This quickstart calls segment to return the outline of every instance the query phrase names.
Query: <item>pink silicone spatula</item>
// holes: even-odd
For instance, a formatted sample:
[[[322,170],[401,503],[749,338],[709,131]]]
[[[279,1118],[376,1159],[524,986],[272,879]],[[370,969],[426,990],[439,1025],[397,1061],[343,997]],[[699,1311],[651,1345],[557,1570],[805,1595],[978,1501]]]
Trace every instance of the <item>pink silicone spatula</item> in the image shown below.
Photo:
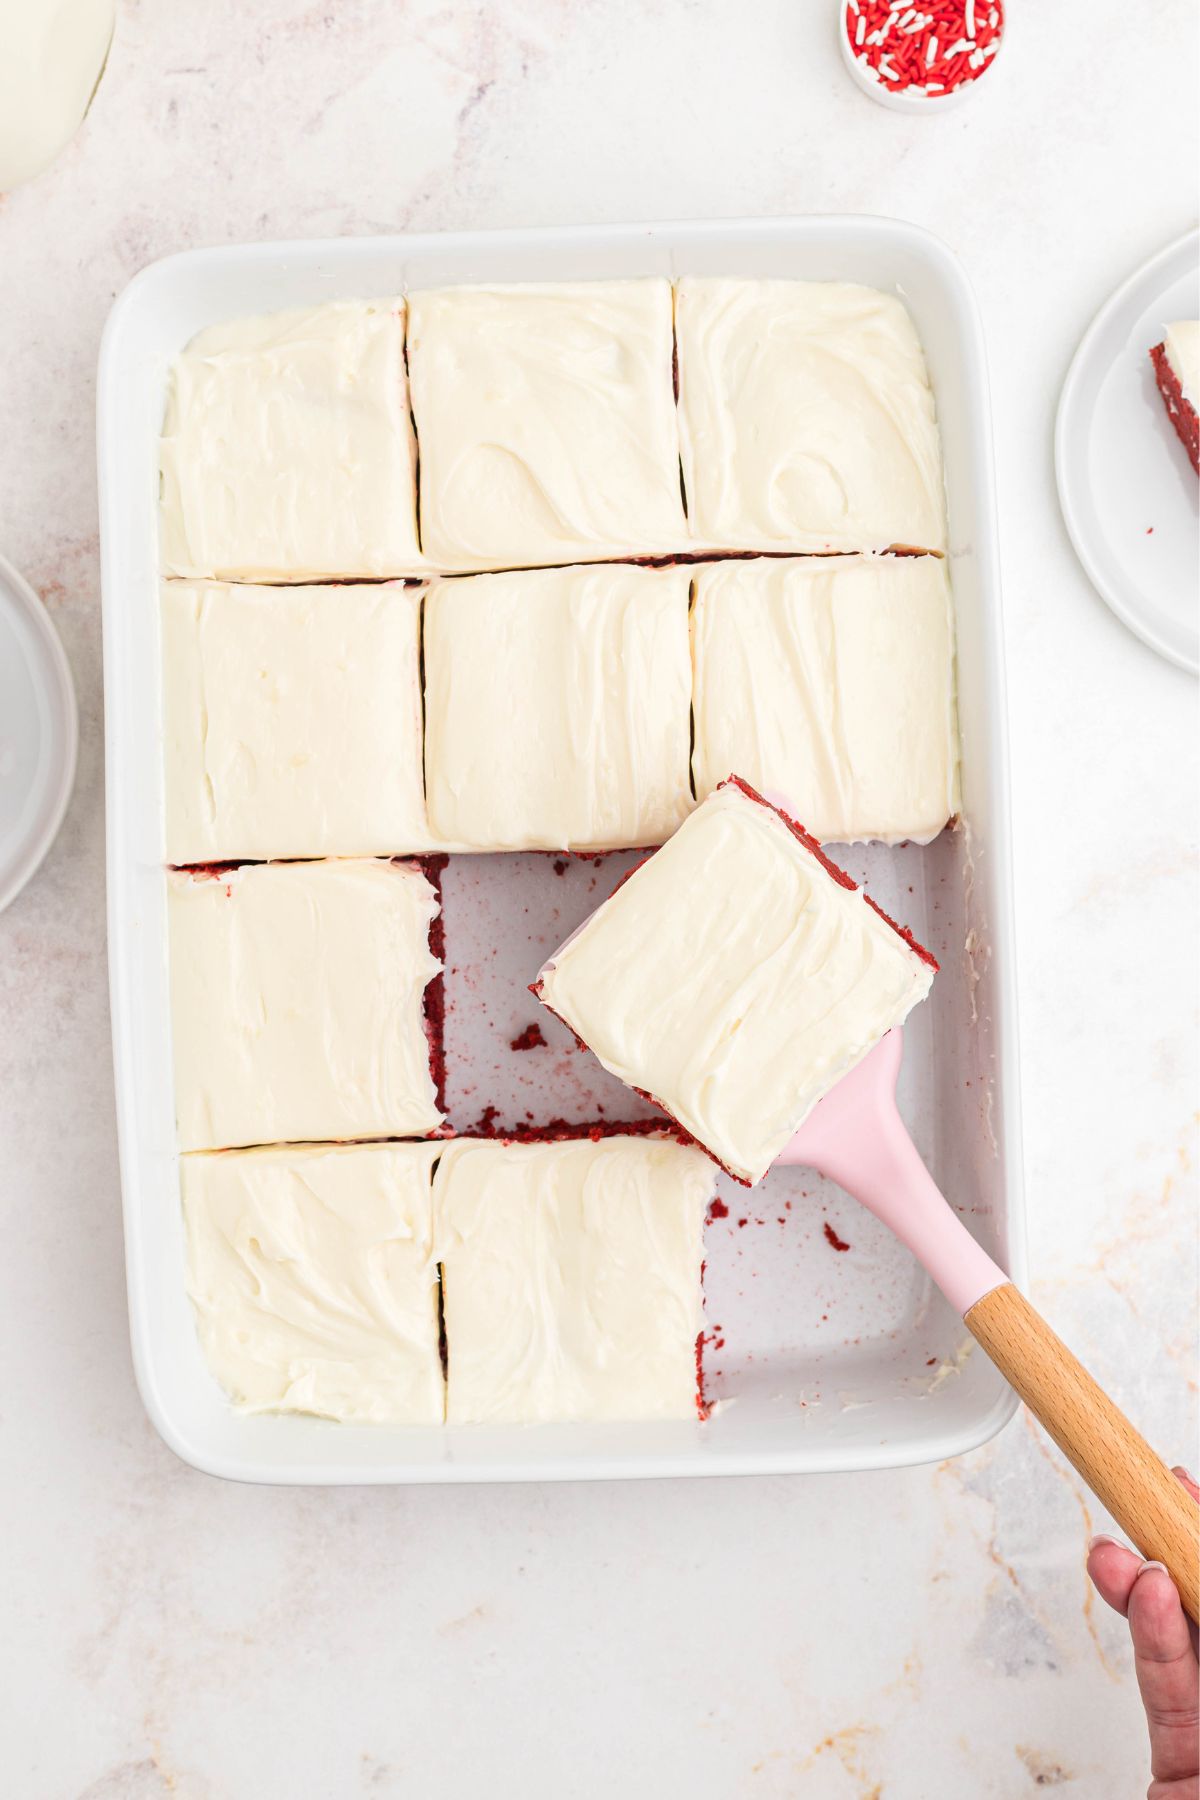
[[[819,1102],[777,1160],[816,1168],[865,1205],[906,1244],[959,1313],[972,1334],[1145,1558],[1163,1563],[1175,1582],[1189,1616],[1197,1621],[1200,1511],[1168,1468],[994,1261],[979,1246],[933,1182],[896,1110],[895,1089],[902,1056],[902,1031],[895,1028]]]

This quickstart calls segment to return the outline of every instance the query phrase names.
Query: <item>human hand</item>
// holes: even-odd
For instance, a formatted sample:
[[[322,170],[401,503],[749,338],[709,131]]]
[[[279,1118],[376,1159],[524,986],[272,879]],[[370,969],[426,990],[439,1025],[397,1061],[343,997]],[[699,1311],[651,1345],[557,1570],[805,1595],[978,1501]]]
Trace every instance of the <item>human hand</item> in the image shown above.
[[[1146,1800],[1200,1800],[1200,1715],[1197,1708],[1200,1681],[1195,1628],[1190,1625],[1174,1585],[1161,1563],[1144,1561],[1137,1553],[1103,1533],[1090,1539],[1086,1569],[1101,1598],[1128,1620],[1140,1693],[1146,1714],[1150,1742],[1152,1779]],[[1173,1472],[1194,1500],[1200,1501],[1200,1490],[1184,1469],[1176,1468]]]

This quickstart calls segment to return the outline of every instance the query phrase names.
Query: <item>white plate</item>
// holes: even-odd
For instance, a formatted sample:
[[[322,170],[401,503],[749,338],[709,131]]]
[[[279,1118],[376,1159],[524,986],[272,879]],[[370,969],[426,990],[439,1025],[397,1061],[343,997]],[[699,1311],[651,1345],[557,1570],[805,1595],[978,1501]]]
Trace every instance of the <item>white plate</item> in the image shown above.
[[[0,556],[0,911],[16,897],[38,868],[57,835],[73,788],[77,751],[77,714],[73,683],[68,660],[46,610],[29,583]]]
[[[710,1421],[517,1427],[369,1428],[296,1417],[239,1417],[204,1368],[184,1287],[184,1254],[172,1096],[163,853],[156,522],[157,442],[170,360],[200,326],[241,314],[443,283],[705,273],[858,280],[903,294],[927,349],[946,451],[967,825],[926,849],[873,847],[842,859],[943,961],[933,996],[907,1028],[902,1105],[935,1174],[988,1248],[1021,1280],[1023,1255],[1004,689],[988,391],[978,313],[959,264],[939,241],[906,224],[869,218],[817,218],[370,239],[205,250],[171,258],[139,274],[112,310],[101,353],[98,402],[106,705],[110,979],[133,1356],[148,1413],[179,1455],[214,1474],[273,1482],[383,1482],[720,1474],[871,1468],[946,1457],[984,1441],[1012,1415],[1014,1397],[980,1353],[959,1360],[966,1330],[893,1238],[843,1195],[801,1170],[774,1170],[754,1193],[726,1188],[730,1214],[707,1232],[707,1319],[724,1341],[706,1359],[716,1396],[734,1399]],[[630,1117],[630,1098],[542,1016],[549,1048],[514,1056],[508,1044],[537,1013],[525,987],[549,952],[609,889],[628,860],[454,857],[446,874],[448,1102],[459,1132],[492,1105],[502,1121]],[[835,1252],[822,1232],[826,1218],[853,1251]]]
[[[1200,233],[1192,231],[1150,259],[1111,296],[1084,335],[1069,370],[1059,403],[1055,440],[1057,485],[1065,522],[1080,561],[1100,595],[1129,628],[1164,657],[1194,673],[1200,671],[1200,628],[1197,611],[1200,576],[1200,483],[1170,421],[1155,381],[1148,350],[1162,340],[1167,323],[1197,316],[1200,281]]]

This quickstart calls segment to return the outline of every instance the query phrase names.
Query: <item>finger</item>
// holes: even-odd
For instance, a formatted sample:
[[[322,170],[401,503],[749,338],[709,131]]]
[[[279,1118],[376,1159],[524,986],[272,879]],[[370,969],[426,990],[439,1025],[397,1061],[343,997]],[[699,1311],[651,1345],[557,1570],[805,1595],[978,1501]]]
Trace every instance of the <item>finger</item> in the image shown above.
[[[1181,1466],[1173,1466],[1172,1472],[1184,1487],[1193,1499],[1200,1503],[1200,1487],[1188,1470]]]
[[[1123,1616],[1127,1614],[1129,1599],[1142,1566],[1142,1558],[1110,1537],[1101,1535],[1092,1539],[1089,1547],[1086,1565],[1088,1574],[1101,1598],[1114,1610]]]
[[[1153,1776],[1160,1781],[1177,1781],[1197,1774],[1200,1763],[1200,1716],[1197,1701],[1197,1663],[1179,1596],[1164,1567],[1156,1563],[1146,1563],[1137,1576],[1129,1600],[1128,1613],[1137,1677],[1149,1725]]]
[[[1193,1475],[1184,1467],[1177,1465],[1172,1468],[1172,1472],[1194,1501],[1200,1506],[1200,1486]],[[1200,1654],[1200,1630],[1196,1622],[1189,1618],[1188,1628],[1194,1653]]]

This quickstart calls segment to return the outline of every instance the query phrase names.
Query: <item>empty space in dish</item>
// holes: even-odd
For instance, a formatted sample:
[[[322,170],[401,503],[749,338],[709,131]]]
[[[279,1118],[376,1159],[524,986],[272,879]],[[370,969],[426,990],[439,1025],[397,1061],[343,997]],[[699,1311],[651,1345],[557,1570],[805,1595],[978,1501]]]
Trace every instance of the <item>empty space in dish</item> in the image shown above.
[[[220,249],[171,258],[138,276],[112,313],[100,364],[100,456],[108,762],[110,962],[132,1334],[138,1381],[154,1422],[182,1456],[216,1473],[272,1481],[380,1481],[716,1473],[868,1467],[945,1456],[984,1439],[1011,1413],[1011,1396],[981,1356],[961,1356],[966,1331],[887,1232],[837,1190],[802,1170],[777,1170],[753,1191],[719,1177],[720,1215],[708,1225],[706,1275],[709,1397],[727,1402],[708,1423],[378,1429],[234,1413],[203,1366],[186,1295],[170,1066],[159,699],[156,445],[170,360],[200,326],[242,314],[441,283],[697,273],[863,281],[901,294],[917,322],[937,399],[946,461],[958,641],[965,825],[925,847],[837,849],[833,856],[940,958],[943,973],[907,1028],[901,1107],[935,1176],[993,1255],[1022,1275],[1003,698],[986,381],[974,308],[957,264],[935,239],[887,220],[835,219],[497,234]],[[451,858],[442,878],[447,937],[447,1105],[456,1132],[650,1116],[525,990],[548,953],[607,895],[637,852],[595,858],[525,855]],[[546,1046],[511,1048],[535,1020]]]

